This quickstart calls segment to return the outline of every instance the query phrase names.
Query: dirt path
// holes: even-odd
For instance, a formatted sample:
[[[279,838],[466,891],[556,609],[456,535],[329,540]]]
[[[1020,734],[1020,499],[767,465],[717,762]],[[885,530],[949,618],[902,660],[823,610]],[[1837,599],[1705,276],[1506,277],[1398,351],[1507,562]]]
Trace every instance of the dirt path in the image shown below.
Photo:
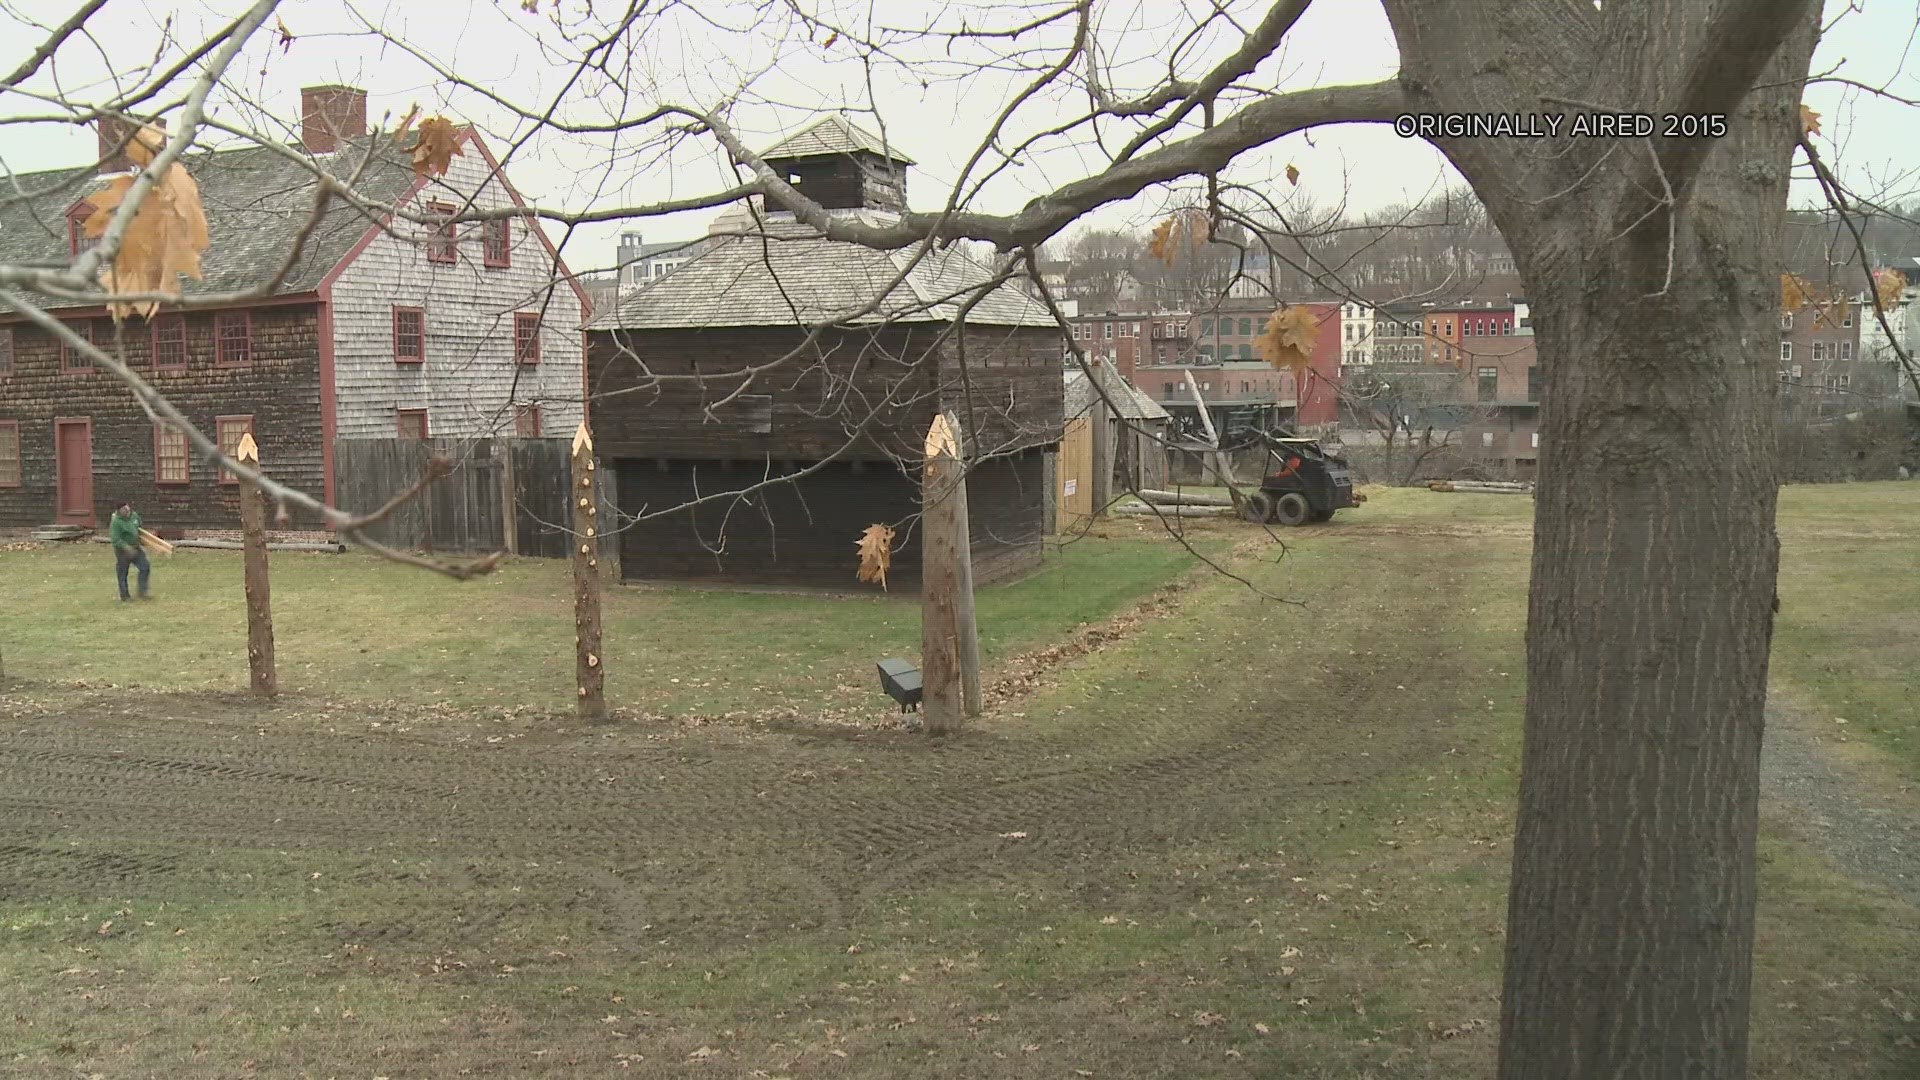
[[[1769,700],[1763,759],[1763,796],[1785,820],[1849,874],[1884,887],[1920,906],[1920,798],[1841,760],[1826,747],[1819,722],[1774,696]]]

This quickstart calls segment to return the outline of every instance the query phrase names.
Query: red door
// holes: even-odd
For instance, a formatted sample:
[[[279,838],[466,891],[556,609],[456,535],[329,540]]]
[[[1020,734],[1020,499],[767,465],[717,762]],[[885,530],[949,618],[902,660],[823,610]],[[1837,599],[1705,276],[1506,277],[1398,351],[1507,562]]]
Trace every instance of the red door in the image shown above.
[[[92,491],[91,419],[70,420],[56,420],[57,521],[62,524],[95,525]]]

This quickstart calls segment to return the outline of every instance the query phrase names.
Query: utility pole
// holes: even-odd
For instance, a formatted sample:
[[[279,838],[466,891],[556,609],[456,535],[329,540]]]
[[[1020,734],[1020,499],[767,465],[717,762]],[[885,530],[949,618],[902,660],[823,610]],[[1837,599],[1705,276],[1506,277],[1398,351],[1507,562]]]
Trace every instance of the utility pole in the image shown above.
[[[593,443],[586,423],[583,419],[572,441],[572,564],[575,593],[577,714],[585,723],[607,720],[602,657],[601,580],[598,569],[597,497]]]
[[[255,483],[242,478],[240,496],[243,543],[243,574],[248,626],[248,654],[251,688],[256,695],[269,698],[278,694],[274,637],[271,613],[266,511],[263,493]],[[235,459],[258,470],[260,462],[259,448],[251,433],[244,433],[234,454]]]

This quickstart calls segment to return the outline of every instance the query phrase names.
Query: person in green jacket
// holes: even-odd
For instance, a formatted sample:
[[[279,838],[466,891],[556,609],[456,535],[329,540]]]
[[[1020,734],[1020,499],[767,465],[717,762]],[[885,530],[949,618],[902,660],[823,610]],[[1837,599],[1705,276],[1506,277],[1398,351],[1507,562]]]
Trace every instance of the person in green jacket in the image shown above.
[[[129,601],[128,572],[130,566],[138,567],[138,595],[142,600],[149,599],[150,560],[140,540],[141,520],[129,502],[122,502],[110,519],[109,538],[116,555],[119,596],[122,601]]]

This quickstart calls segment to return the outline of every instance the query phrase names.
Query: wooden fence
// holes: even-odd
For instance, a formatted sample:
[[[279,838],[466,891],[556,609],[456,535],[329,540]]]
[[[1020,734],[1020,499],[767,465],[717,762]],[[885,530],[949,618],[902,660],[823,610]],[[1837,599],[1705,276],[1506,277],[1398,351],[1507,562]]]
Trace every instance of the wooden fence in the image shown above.
[[[440,553],[478,555],[502,550],[523,556],[567,558],[570,485],[570,439],[438,438],[425,440],[343,439],[335,442],[336,497],[342,508],[359,513],[373,510],[416,481],[431,456],[444,455],[454,462],[453,473],[430,486],[424,494],[366,530],[372,539],[397,548]],[[599,519],[612,527],[613,476],[603,461],[598,470]],[[602,563],[618,577],[617,532],[600,544]]]

